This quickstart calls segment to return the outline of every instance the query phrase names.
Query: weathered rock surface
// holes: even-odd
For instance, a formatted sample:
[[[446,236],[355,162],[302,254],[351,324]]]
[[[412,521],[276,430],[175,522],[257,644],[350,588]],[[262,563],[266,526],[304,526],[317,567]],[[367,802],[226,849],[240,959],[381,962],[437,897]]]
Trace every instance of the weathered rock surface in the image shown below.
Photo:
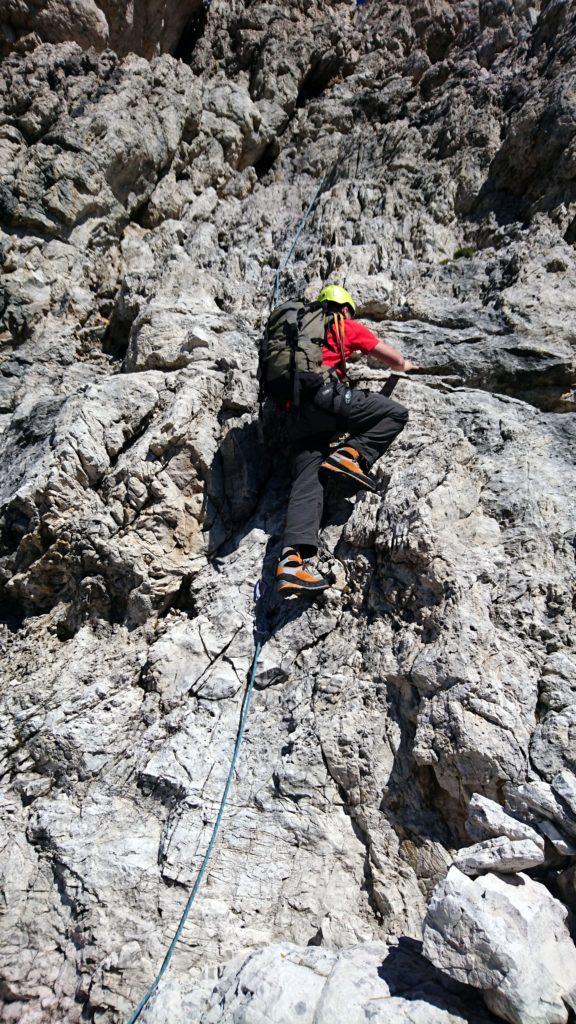
[[[466,831],[471,838],[480,842],[486,839],[505,837],[511,840],[527,840],[538,843],[539,835],[530,825],[507,814],[500,805],[479,794],[474,794],[470,801],[466,823]]]
[[[569,836],[576,838],[576,817],[572,814],[568,805],[560,798],[556,794],[551,786],[543,781],[538,780],[517,786],[508,787],[507,796],[507,803],[511,809],[520,816],[535,817],[551,821]]]
[[[14,49],[23,52],[34,48],[39,42],[58,43],[73,41],[86,48],[93,47],[99,50],[110,47],[120,54],[134,52],[149,58],[162,52],[177,50],[179,46],[185,49],[204,25],[205,13],[202,0],[104,0],[0,0],[0,56]]]
[[[419,940],[428,900],[464,842],[470,799],[507,803],[496,827],[511,845],[555,828],[555,862],[539,867],[539,878],[576,905],[569,844],[576,840],[572,727],[575,711],[574,535],[576,200],[573,181],[575,16],[565,3],[365,3],[212,3],[196,23],[193,4],[77,4],[4,2],[5,50],[0,86],[1,342],[0,386],[0,599],[3,669],[0,741],[3,899],[2,1020],[22,1024],[124,1021],[159,967],[204,852],[226,775],[253,645],[253,583],[275,565],[288,486],[285,423],[257,425],[256,345],[279,260],[287,253],[301,214],[328,174],[282,284],[283,294],[312,294],[330,277],[356,292],[364,321],[429,371],[399,383],[395,395],[410,408],[410,425],[377,468],[380,493],[354,496],[334,486],[328,493],[321,556],[336,584],[317,604],[260,609],[257,626],[269,634],[257,672],[257,689],[224,830],[210,873],[150,1017],[236,1021],[264,1010],[270,992],[287,999],[292,969],[315,990],[317,961],[387,996],[369,1008],[373,1020],[478,1020],[478,993],[445,989],[400,942]],[[561,911],[540,883],[497,880],[459,881],[467,894],[490,889],[496,928],[501,900],[515,938],[510,976],[538,942],[537,905],[572,964]],[[402,951],[401,989],[373,976],[396,948]],[[365,1012],[362,997],[338,981],[342,1017]],[[362,363],[352,369],[360,386],[381,388],[383,370]],[[558,1021],[567,992],[541,975]],[[278,969],[279,941],[307,963]],[[216,994],[201,979],[226,963]],[[509,993],[490,1002],[499,1015],[516,1003]],[[434,955],[449,972],[452,956],[445,943]],[[501,982],[481,974],[492,993]]]
[[[431,961],[456,980],[472,985],[480,990],[488,1007],[511,1024],[565,1024],[568,1020],[568,1008],[576,1006],[576,950],[565,924],[567,911],[543,886],[522,874],[511,880],[489,874],[472,882],[454,866],[432,896],[424,924],[424,953]]]
[[[508,874],[527,870],[538,866],[544,862],[544,843],[541,837],[537,837],[536,841],[529,839],[523,839],[511,840],[506,837],[493,838],[460,850],[454,859],[454,865],[465,874],[473,876],[488,871],[493,871],[503,874]]]
[[[247,1019],[265,1021],[271,1024],[287,1024],[298,1021],[304,1024],[331,1024],[345,1013],[350,1024],[362,1024],[367,1020],[380,1024],[482,1024],[490,1019],[479,1010],[467,1008],[453,987],[451,993],[443,987],[441,977],[420,955],[417,943],[404,941],[388,946],[381,943],[364,944],[339,951],[282,944],[254,953],[227,966],[222,978],[213,986],[207,984],[184,996],[174,987],[166,986],[148,1012],[149,1018],[160,1024],[183,1024],[192,1017],[200,1024],[240,1024]]]

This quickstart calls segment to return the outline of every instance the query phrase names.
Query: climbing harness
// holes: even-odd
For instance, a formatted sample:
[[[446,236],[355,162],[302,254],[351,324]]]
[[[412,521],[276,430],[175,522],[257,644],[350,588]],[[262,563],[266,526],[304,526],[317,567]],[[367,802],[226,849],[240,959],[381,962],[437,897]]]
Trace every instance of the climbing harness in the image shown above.
[[[243,699],[237,735],[227,778],[209,843],[193,886],[173,938],[170,944],[158,973],[126,1024],[135,1024],[144,1008],[155,993],[160,982],[170,963],[176,946],[182,934],[191,909],[207,869],[217,840],[242,743],[252,698],[256,672],[261,651],[267,635],[255,627],[255,648],[247,685]],[[267,595],[262,583],[258,580],[254,592],[254,597],[257,614],[258,602],[267,603]]]

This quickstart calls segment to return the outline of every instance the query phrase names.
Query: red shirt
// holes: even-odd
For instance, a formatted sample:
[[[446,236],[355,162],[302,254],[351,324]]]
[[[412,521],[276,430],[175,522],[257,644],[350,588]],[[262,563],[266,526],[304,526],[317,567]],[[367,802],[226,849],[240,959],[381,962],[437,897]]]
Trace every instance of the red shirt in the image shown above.
[[[373,332],[356,320],[347,318],[344,322],[344,348],[346,359],[353,353],[357,351],[368,353],[378,344],[379,340]],[[323,355],[322,364],[329,367],[339,367],[341,357],[338,343],[333,326],[328,331],[326,342],[323,347]]]

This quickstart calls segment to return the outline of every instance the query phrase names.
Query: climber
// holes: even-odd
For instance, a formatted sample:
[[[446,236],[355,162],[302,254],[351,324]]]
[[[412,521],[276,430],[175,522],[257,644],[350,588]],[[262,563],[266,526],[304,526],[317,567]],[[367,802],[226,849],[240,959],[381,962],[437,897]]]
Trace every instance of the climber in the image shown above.
[[[353,352],[370,353],[395,371],[408,372],[418,368],[355,319],[356,304],[349,292],[337,285],[326,285],[311,305],[285,303],[270,315],[271,334],[282,310],[296,310],[299,338],[289,349],[301,353],[306,350],[307,366],[311,365],[311,349],[305,348],[314,335],[313,317],[318,306],[323,313],[318,372],[298,372],[299,387],[289,397],[298,407],[298,416],[293,418],[290,441],[293,484],[288,504],[282,550],[277,569],[277,591],[284,596],[325,589],[330,583],[305,561],[316,553],[323,506],[323,481],[334,474],[353,480],[358,487],[375,491],[376,483],[369,473],[370,467],[387,449],[406,424],[409,414],[403,406],[382,394],[351,388],[347,380],[346,360]],[[344,431],[350,435],[346,443],[330,452],[331,442]],[[286,339],[290,336],[290,325],[282,324]]]

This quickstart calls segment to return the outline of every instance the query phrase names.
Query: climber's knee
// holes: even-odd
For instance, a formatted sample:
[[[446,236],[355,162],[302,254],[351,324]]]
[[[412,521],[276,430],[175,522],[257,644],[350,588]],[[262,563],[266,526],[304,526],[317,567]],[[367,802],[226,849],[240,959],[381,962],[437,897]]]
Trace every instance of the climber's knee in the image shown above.
[[[409,413],[407,408],[398,403],[394,403],[396,407],[392,413],[392,417],[398,426],[398,434],[403,430],[407,423],[409,418]]]

